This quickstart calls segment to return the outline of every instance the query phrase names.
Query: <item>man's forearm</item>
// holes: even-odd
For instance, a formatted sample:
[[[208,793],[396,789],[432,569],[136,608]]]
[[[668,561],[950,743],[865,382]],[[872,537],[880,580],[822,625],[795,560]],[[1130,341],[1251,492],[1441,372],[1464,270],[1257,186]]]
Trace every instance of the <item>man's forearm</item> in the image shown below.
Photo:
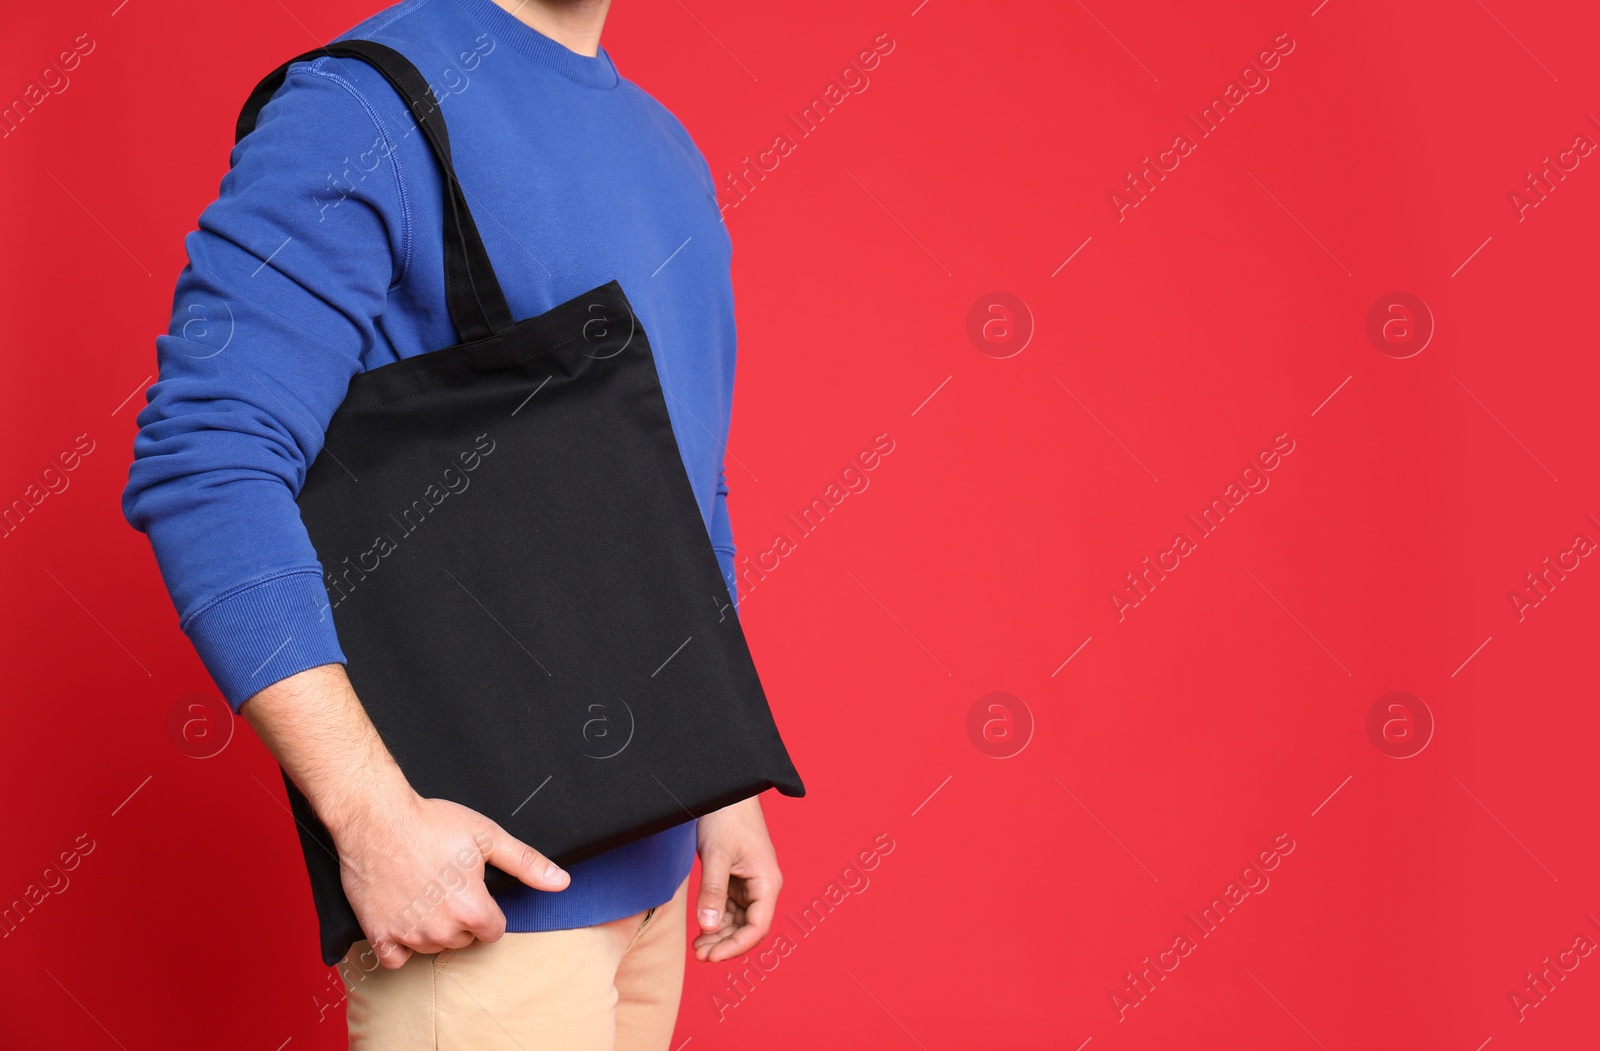
[[[411,798],[413,791],[364,710],[341,664],[317,666],[280,680],[245,701],[240,711],[302,792],[336,839],[358,819],[385,801]]]
[[[248,698],[240,709],[336,839],[345,894],[383,967],[399,967],[412,951],[433,953],[503,936],[506,918],[482,882],[485,864],[492,864],[537,890],[560,891],[570,884],[570,876],[529,845],[513,837],[491,819],[448,799],[425,799],[413,790],[377,733],[340,664],[321,665],[288,677]],[[451,893],[419,916],[414,912],[419,893],[465,867],[472,878],[455,882]]]

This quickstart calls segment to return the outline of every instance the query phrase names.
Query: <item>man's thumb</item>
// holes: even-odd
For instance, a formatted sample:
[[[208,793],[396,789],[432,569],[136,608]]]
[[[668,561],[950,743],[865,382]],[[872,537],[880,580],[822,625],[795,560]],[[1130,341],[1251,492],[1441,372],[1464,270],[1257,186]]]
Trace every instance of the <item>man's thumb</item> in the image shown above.
[[[478,834],[478,843],[485,860],[513,876],[534,889],[553,891],[565,889],[570,882],[570,876],[538,851],[514,837],[492,821],[486,829]]]
[[[702,873],[697,902],[697,920],[702,930],[709,931],[718,929],[725,908],[729,874],[729,861],[719,854],[710,859],[702,858]]]

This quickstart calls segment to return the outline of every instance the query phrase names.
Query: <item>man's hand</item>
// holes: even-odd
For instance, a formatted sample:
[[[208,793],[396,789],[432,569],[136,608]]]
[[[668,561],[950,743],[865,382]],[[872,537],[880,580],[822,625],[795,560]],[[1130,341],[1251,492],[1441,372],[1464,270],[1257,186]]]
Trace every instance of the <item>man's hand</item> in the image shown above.
[[[303,793],[336,841],[345,893],[382,966],[398,969],[413,952],[430,953],[502,937],[506,920],[483,883],[484,864],[491,863],[538,890],[559,891],[567,887],[571,877],[487,817],[451,801],[421,798],[410,786],[371,723],[341,664],[308,669],[275,683],[246,700],[239,709]]]
[[[447,800],[421,797],[408,789],[396,799],[383,801],[335,832],[345,893],[382,967],[399,968],[413,952],[427,954],[464,947],[476,940],[493,943],[505,933],[506,919],[483,882],[485,863],[491,863],[538,890],[557,891],[566,888],[571,877],[538,852],[474,810]]]
[[[696,914],[701,932],[692,943],[697,960],[715,963],[742,955],[754,948],[770,930],[782,879],[757,796],[752,797],[698,819],[698,849],[703,867]]]

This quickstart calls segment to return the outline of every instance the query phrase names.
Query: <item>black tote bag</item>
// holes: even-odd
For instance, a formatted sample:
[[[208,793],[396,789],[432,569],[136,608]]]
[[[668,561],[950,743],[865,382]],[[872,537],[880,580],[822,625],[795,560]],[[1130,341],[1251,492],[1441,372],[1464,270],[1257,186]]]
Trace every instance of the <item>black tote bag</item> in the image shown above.
[[[805,790],[776,728],[675,441],[648,339],[618,282],[610,281],[534,317],[514,322],[453,169],[446,125],[422,75],[397,51],[370,41],[345,40],[297,57],[355,56],[377,67],[408,102],[440,165],[446,194],[444,242],[447,298],[459,343],[355,375],[298,496],[299,511],[324,569],[330,608],[353,685],[379,734],[419,795],[451,799],[486,815],[564,867],[770,789],[801,797]],[[344,894],[333,840],[297,787],[284,776],[313,890],[324,962],[334,964],[364,935]],[[239,118],[236,138],[243,138],[286,75],[287,62],[256,87]],[[485,875],[492,892],[516,881],[491,865]]]

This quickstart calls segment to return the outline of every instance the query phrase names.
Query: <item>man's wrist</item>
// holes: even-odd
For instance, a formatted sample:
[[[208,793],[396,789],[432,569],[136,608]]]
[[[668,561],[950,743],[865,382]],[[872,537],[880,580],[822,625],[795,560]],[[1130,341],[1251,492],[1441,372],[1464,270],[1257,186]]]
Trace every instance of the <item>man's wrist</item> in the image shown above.
[[[301,790],[317,816],[338,842],[357,835],[375,819],[389,824],[420,800],[366,715],[342,665],[332,664],[311,668],[286,678],[250,697],[240,710]]]
[[[314,809],[337,843],[359,838],[374,825],[382,827],[394,824],[398,815],[410,809],[420,798],[391,758],[385,754],[381,760],[354,771],[349,779],[311,802]]]

